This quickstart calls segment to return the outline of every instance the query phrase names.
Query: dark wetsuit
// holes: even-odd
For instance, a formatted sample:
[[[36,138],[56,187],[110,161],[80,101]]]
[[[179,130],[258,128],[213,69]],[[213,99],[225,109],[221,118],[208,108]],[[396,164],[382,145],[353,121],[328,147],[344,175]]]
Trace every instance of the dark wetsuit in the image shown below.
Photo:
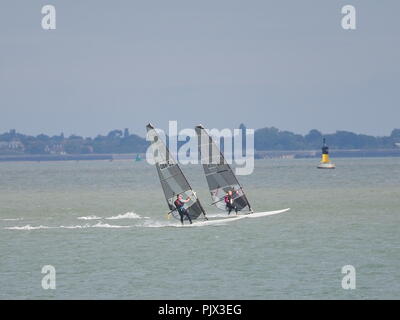
[[[236,215],[238,213],[238,209],[237,208],[234,204],[234,201],[233,196],[227,195],[224,198],[227,210],[228,210],[228,215],[230,215],[231,211],[234,210],[235,210]]]
[[[178,212],[180,216],[181,223],[183,224],[184,216],[186,216],[191,224],[192,224],[192,221],[187,211],[184,207],[184,203],[178,199],[174,201],[174,205],[175,205]]]

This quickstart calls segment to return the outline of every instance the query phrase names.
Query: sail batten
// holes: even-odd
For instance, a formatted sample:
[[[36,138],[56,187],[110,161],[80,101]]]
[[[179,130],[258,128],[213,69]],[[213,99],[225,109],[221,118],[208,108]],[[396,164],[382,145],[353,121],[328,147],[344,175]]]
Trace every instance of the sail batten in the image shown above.
[[[185,198],[189,197],[191,201],[185,203],[185,207],[191,219],[197,219],[202,213],[205,217],[206,214],[200,202],[183,173],[178,164],[173,158],[164,142],[160,138],[153,126],[149,123],[146,127],[149,140],[151,140],[151,147],[153,148],[153,152],[155,164],[163,192],[169,209],[175,218],[180,218],[174,204],[177,195],[181,194]]]
[[[230,166],[226,161],[223,155],[211,137],[201,125],[195,127],[195,130],[198,136],[199,150],[200,157],[203,165],[203,169],[207,182],[212,200],[212,205],[213,205],[222,210],[226,210],[226,206],[223,201],[225,196],[228,191],[233,191],[233,197],[235,205],[239,211],[248,206],[249,211],[252,211],[250,204],[248,201],[243,189],[236,177]],[[207,144],[203,142],[207,140]]]

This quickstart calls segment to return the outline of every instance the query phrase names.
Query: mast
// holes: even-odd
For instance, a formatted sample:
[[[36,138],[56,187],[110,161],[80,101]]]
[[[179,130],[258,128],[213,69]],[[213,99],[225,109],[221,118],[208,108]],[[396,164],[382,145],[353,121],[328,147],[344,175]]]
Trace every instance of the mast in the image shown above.
[[[228,163],[226,161],[222,153],[215,143],[206,131],[202,125],[198,125],[195,129],[198,136],[199,153],[202,160],[204,173],[207,181],[211,197],[213,201],[213,205],[222,210],[226,210],[225,208],[224,197],[228,191],[233,191],[233,198],[239,211],[248,206],[249,211],[252,211],[251,206],[242,187]],[[202,151],[207,151],[203,155]]]

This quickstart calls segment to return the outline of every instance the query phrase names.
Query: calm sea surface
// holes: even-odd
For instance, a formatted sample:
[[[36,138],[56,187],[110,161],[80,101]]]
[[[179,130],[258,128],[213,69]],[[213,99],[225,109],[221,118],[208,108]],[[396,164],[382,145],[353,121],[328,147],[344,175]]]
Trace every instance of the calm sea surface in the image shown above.
[[[290,211],[279,215],[238,221],[223,225],[186,228],[178,228],[176,219],[166,220],[167,209],[155,168],[143,162],[124,161],[104,162],[100,161],[21,163],[0,163],[0,299],[285,299],[400,299],[400,158],[365,159],[335,159],[337,170],[316,170],[317,160],[258,160],[253,175],[238,177],[256,211],[269,211],[291,207]],[[210,216],[218,210],[208,205],[211,201],[201,167],[184,165],[183,169]],[[342,290],[342,267],[346,265],[353,265],[356,270],[356,290]],[[47,264],[56,268],[56,290],[42,290],[42,268]]]

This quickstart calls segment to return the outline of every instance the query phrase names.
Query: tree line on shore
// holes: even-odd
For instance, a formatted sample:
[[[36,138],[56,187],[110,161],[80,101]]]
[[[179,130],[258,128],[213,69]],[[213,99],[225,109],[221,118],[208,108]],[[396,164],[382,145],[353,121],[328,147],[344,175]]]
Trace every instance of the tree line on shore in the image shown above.
[[[36,136],[32,136],[19,133],[13,129],[0,135],[0,154],[6,155],[11,154],[77,154],[142,153],[147,150],[149,143],[146,139],[135,134],[130,134],[128,129],[122,130],[112,130],[105,136],[99,135],[94,138],[75,135],[71,135],[67,138],[63,134],[51,136],[40,134]],[[398,148],[400,145],[400,129],[394,129],[389,136],[378,137],[346,131],[340,131],[330,134],[323,134],[315,128],[305,135],[298,134],[288,131],[282,131],[273,127],[266,127],[254,131],[254,146],[256,151],[277,150],[315,150],[321,148],[322,140],[324,137],[331,149],[387,149]],[[239,127],[245,129],[244,124]]]

